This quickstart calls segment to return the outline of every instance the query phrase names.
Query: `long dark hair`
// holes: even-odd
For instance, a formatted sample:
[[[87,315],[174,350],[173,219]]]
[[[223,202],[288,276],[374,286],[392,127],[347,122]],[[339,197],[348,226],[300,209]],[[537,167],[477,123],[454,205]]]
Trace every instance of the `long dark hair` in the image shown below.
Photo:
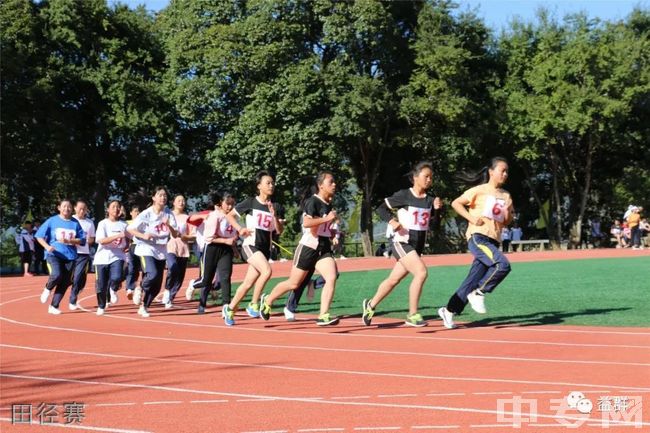
[[[326,170],[322,170],[314,177],[309,176],[302,179],[303,185],[300,191],[299,198],[300,196],[299,208],[304,211],[304,206],[307,200],[313,195],[318,193],[319,189],[318,187],[322,184],[328,175],[334,177],[333,172]]]
[[[483,167],[477,171],[465,170],[467,171],[462,171],[456,174],[456,178],[458,182],[463,184],[467,186],[475,186],[481,184],[487,183],[489,179],[489,169],[495,169],[499,162],[508,163],[507,159],[503,157],[498,156],[492,158],[489,164]]]

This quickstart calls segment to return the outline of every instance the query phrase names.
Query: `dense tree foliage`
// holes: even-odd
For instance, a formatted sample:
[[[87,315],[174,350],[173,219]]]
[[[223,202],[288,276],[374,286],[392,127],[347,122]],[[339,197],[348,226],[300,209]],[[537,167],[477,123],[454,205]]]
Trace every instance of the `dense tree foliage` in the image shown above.
[[[619,217],[629,202],[650,207],[650,12],[639,8],[623,21],[601,22],[582,13],[557,20],[542,10],[534,22],[515,21],[500,35],[493,34],[473,12],[459,12],[450,0],[401,2],[372,0],[345,2],[329,0],[174,0],[157,14],[99,0],[6,0],[0,3],[2,186],[2,226],[14,225],[28,213],[47,217],[57,196],[85,197],[100,217],[107,200],[158,184],[199,199],[210,189],[228,189],[240,195],[251,193],[255,172],[266,168],[277,174],[279,200],[296,216],[296,191],[320,169],[334,170],[350,214],[348,231],[360,234],[366,255],[372,253],[373,211],[383,197],[408,184],[406,173],[417,160],[431,160],[435,168],[434,191],[449,201],[462,191],[453,176],[460,170],[483,166],[492,155],[511,158],[511,189],[524,228],[536,220],[556,245],[564,238],[577,242],[587,219]]]

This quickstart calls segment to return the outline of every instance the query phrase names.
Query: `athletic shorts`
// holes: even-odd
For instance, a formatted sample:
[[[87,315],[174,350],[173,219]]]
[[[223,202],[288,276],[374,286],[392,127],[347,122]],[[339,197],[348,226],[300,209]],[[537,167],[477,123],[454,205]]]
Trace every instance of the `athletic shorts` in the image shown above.
[[[241,250],[242,255],[242,259],[247,262],[248,262],[251,257],[257,252],[259,251],[260,252],[264,255],[267,260],[270,258],[270,250],[266,251],[250,245],[242,245]]]
[[[309,247],[303,244],[299,244],[294,253],[293,266],[304,271],[309,271],[314,270],[317,262],[322,259],[330,257],[333,258],[331,250],[325,251],[320,251]]]
[[[404,257],[412,251],[416,251],[419,257],[421,254],[421,252],[417,252],[417,250],[411,245],[407,243],[399,242],[392,242],[392,252],[394,256],[398,261]]]
[[[20,255],[21,263],[31,263],[32,256],[32,252],[31,251],[28,251],[19,253]]]

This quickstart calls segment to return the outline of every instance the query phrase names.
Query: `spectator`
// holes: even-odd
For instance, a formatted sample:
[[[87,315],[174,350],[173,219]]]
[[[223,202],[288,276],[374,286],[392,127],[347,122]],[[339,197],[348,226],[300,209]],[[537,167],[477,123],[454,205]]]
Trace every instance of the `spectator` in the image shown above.
[[[375,256],[379,257],[382,256],[386,256],[387,254],[387,250],[386,245],[385,243],[381,243],[375,252]]]
[[[610,230],[611,235],[616,239],[616,248],[624,248],[628,246],[626,241],[623,235],[623,228],[619,220],[615,220]]]
[[[650,224],[646,218],[643,218],[640,222],[640,228],[642,232],[642,246],[650,247]]]
[[[629,247],[631,243],[631,230],[627,222],[623,222],[622,227],[622,238],[626,247]]]
[[[34,245],[34,238],[32,232],[32,221],[25,221],[19,233],[15,236],[15,240],[18,246],[19,255],[21,260],[22,270],[24,277],[30,277],[35,276],[28,270],[31,263],[35,248]]]
[[[521,241],[523,236],[523,234],[522,230],[519,226],[515,221],[513,228],[511,230],[511,241]],[[512,245],[513,249],[513,252],[517,252],[517,250],[519,246],[519,244],[514,244]]]
[[[511,235],[512,237],[511,231],[512,230],[507,227],[503,227],[501,235],[502,243],[501,242],[502,250],[506,254],[509,250],[509,248],[511,240]]]
[[[32,260],[32,273],[36,275],[45,274],[47,273],[47,267],[45,259],[45,251],[42,245],[38,242],[34,242],[34,252]],[[34,236],[41,225],[41,221],[35,219],[33,227],[32,234]]]
[[[591,242],[594,248],[598,248],[602,246],[602,241],[605,236],[604,235],[601,230],[601,224],[600,219],[596,218],[591,221],[591,230],[590,232]]]
[[[633,207],[630,213],[627,218],[627,222],[630,229],[632,240],[633,249],[637,250],[643,248],[641,245],[641,233],[640,224],[641,216],[640,214],[641,208],[637,207]]]

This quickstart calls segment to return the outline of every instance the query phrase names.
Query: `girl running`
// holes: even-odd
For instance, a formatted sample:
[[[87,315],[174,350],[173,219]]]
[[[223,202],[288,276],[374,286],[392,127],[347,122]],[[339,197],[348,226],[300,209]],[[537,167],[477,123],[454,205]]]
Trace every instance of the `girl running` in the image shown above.
[[[512,201],[509,193],[500,187],[506,182],[508,175],[508,164],[506,158],[496,157],[491,160],[489,167],[485,167],[477,173],[461,173],[460,179],[469,185],[477,185],[467,190],[452,202],[452,206],[457,213],[469,222],[467,231],[468,247],[474,258],[468,275],[448,302],[447,306],[439,309],[438,314],[441,318],[445,327],[451,329],[455,327],[453,316],[461,313],[469,301],[473,310],[480,314],[485,314],[484,294],[492,292],[511,270],[509,261],[499,248],[501,238],[502,228],[512,221],[514,213]]]
[[[72,202],[68,199],[62,199],[58,206],[59,214],[48,219],[38,230],[35,236],[38,242],[43,246],[49,272],[49,277],[45,287],[40,297],[41,303],[46,303],[52,290],[56,289],[47,313],[58,315],[61,314],[59,305],[68,287],[71,283],[71,279],[77,254],[76,245],[84,245],[86,241],[84,232],[78,221],[72,217]]]
[[[392,250],[397,262],[388,277],[381,283],[372,299],[364,299],[362,305],[363,310],[362,317],[364,325],[369,326],[379,304],[409,273],[414,276],[409,287],[409,312],[404,323],[409,326],[420,327],[427,325],[418,311],[418,306],[423,286],[428,276],[427,268],[420,257],[424,248],[427,232],[432,224],[439,224],[441,216],[442,201],[439,197],[434,198],[428,195],[426,191],[431,187],[433,171],[431,162],[419,162],[411,172],[413,187],[401,190],[386,199],[377,210],[380,217],[390,225],[394,234],[392,242]]]
[[[242,245],[242,257],[249,265],[244,281],[238,288],[234,297],[228,305],[224,306],[223,317],[232,319],[240,303],[250,288],[254,285],[254,289],[251,301],[246,309],[250,317],[260,317],[259,306],[259,299],[265,285],[270,278],[272,273],[269,262],[273,232],[281,233],[283,229],[282,223],[277,219],[274,205],[270,200],[274,192],[275,182],[273,177],[268,171],[260,171],[256,177],[256,184],[259,194],[255,197],[249,198],[236,205],[233,211],[227,215],[228,220],[241,236],[245,238]],[[240,226],[237,220],[241,215],[246,215],[246,227]]]
[[[98,244],[98,248],[94,258],[96,281],[95,287],[97,296],[98,306],[96,314],[99,316],[104,315],[107,304],[109,293],[109,288],[118,286],[121,282],[124,263],[126,259],[127,241],[126,230],[127,226],[126,222],[120,220],[121,204],[118,200],[114,200],[109,203],[107,211],[107,218],[99,222],[96,232],[96,240]]]
[[[313,195],[302,202],[303,216],[303,235],[295,252],[293,265],[289,278],[275,286],[271,293],[267,296],[262,296],[260,314],[264,320],[269,320],[272,303],[287,292],[299,288],[307,276],[317,270],[325,280],[325,285],[322,290],[321,297],[320,313],[316,325],[323,326],[337,324],[339,320],[337,316],[332,316],[329,312],[334,293],[337,276],[337,269],[332,252],[332,238],[335,234],[331,229],[332,222],[337,218],[336,212],[332,207],[332,202],[336,189],[336,184],[332,173],[327,171],[321,171],[316,178],[318,193]]]
[[[141,263],[139,258],[135,254],[135,248],[138,241],[127,230],[127,236],[130,241],[128,254],[126,259],[127,263],[126,278],[126,292],[128,300],[133,300],[136,305],[141,304],[142,293],[142,289],[137,283],[140,277],[141,271]],[[139,205],[133,204],[130,210],[131,219],[126,221],[128,227],[136,219],[139,214],[141,209]],[[135,302],[134,296],[134,292],[138,294],[137,302]]]
[[[140,307],[138,313],[145,318],[150,316],[148,310],[152,302],[161,289],[166,256],[166,246],[171,236],[175,238],[178,234],[176,221],[174,215],[166,206],[168,195],[164,187],[155,187],[153,198],[153,204],[141,213],[137,217],[127,228],[128,232],[138,240],[135,250],[135,254],[140,257],[143,274],[142,288],[144,292],[144,303]]]
[[[170,239],[167,245],[167,253],[166,257],[167,269],[166,289],[163,293],[162,301],[166,309],[173,308],[173,302],[184,280],[190,253],[189,246],[189,242],[194,240],[194,236],[189,235],[189,227],[187,223],[188,216],[185,212],[186,201],[183,195],[178,195],[174,198],[172,211],[176,220],[178,227],[179,236],[174,238]]]
[[[202,213],[192,215],[189,220],[191,224],[202,221],[205,246],[203,250],[201,266],[202,271],[199,279],[191,284],[191,291],[197,288],[201,289],[200,301],[197,313],[203,314],[207,305],[208,296],[213,286],[214,276],[218,274],[221,287],[222,305],[227,305],[231,300],[231,280],[234,251],[234,246],[237,239],[237,233],[226,217],[233,207],[235,201],[233,195],[226,193],[223,197],[216,193],[211,193],[211,201],[214,206],[214,210],[206,215]],[[233,320],[229,325],[235,324]]]
[[[86,244],[77,246],[77,255],[73,272],[73,279],[72,288],[70,293],[69,306],[70,311],[78,308],[77,303],[77,299],[80,292],[85,288],[90,262],[90,246],[95,242],[95,226],[93,221],[86,217],[88,213],[87,203],[82,200],[78,200],[75,205],[73,218],[79,222],[84,232],[86,240]]]

